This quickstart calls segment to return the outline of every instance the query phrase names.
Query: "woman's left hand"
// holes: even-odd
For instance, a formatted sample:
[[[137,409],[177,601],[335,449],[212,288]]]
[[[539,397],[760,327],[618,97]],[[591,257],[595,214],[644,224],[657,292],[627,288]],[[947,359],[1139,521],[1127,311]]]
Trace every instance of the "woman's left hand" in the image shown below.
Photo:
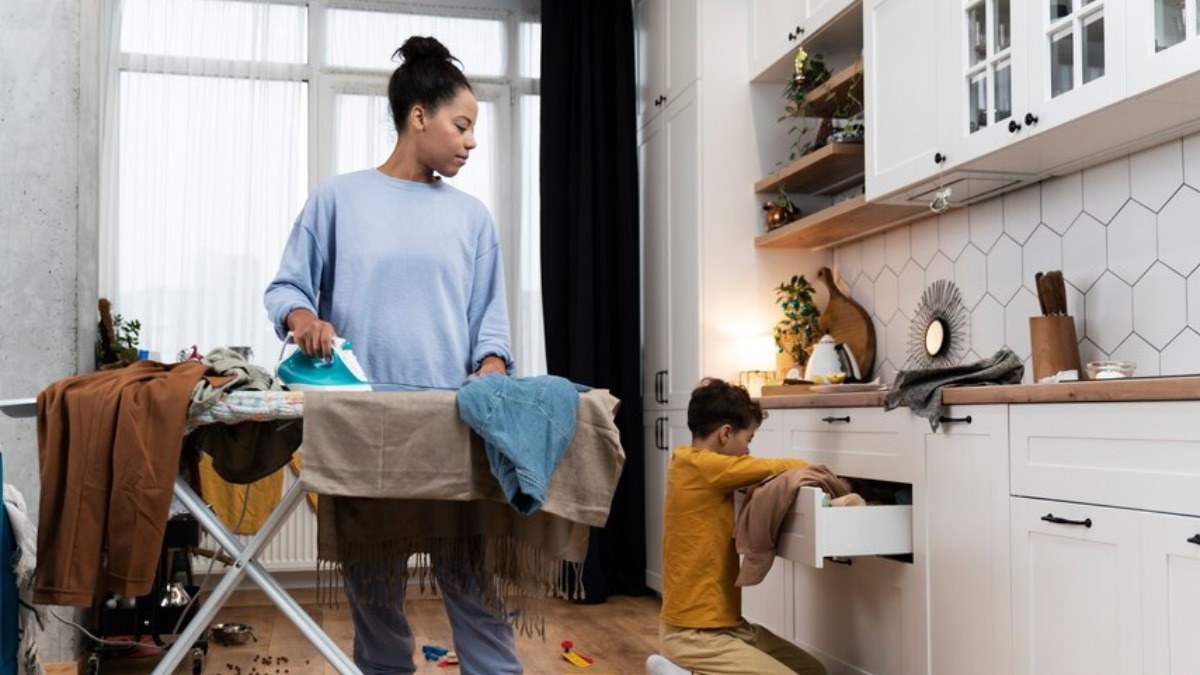
[[[489,355],[482,360],[479,370],[474,375],[482,376],[492,374],[507,375],[507,366],[505,361],[501,358],[493,355]]]

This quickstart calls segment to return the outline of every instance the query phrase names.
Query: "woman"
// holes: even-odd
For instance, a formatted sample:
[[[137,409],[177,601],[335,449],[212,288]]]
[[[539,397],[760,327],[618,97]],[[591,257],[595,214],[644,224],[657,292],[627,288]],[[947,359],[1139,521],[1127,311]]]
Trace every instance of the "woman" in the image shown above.
[[[317,187],[294,225],[278,273],[265,292],[265,305],[281,339],[289,330],[304,353],[329,355],[334,335],[349,339],[375,391],[459,389],[469,375],[507,374],[512,366],[502,264],[495,226],[484,204],[440,180],[457,174],[476,145],[473,133],[479,110],[472,88],[446,47],[432,37],[410,37],[397,52],[404,59],[389,80],[389,101],[398,138],[391,155],[380,167],[333,177]],[[413,634],[404,613],[403,594],[372,593],[346,574],[346,588],[355,627],[354,660],[366,675],[415,672]],[[463,673],[520,674],[511,626],[493,615],[483,595],[490,582],[478,578],[469,584],[441,584]],[[384,606],[365,601],[365,597],[395,596],[395,603]]]

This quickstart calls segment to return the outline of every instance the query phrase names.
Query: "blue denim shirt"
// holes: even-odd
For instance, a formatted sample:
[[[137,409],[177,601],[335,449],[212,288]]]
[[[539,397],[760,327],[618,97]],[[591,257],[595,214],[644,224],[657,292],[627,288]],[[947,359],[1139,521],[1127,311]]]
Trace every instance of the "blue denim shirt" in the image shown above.
[[[575,433],[579,393],[590,389],[557,376],[513,377],[494,374],[472,378],[456,393],[460,418],[485,440],[485,451],[492,472],[499,482],[505,496],[517,511],[528,515],[540,509],[545,500],[548,482]]]

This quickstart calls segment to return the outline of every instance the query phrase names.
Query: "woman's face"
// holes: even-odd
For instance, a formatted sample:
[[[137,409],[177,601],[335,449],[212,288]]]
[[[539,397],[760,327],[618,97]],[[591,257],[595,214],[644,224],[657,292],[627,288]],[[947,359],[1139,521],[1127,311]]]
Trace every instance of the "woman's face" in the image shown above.
[[[478,114],[478,105],[474,95],[468,88],[460,87],[454,99],[442,105],[432,114],[422,108],[414,108],[412,120],[417,141],[419,161],[433,171],[447,177],[454,177],[466,162],[470,152],[477,144],[474,137],[474,129]]]

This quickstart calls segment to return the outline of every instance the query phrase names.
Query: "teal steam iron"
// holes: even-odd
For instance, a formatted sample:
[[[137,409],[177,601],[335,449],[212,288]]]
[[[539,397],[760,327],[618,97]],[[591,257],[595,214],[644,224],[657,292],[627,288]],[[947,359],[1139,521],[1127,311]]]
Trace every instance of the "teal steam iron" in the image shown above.
[[[307,356],[298,348],[289,332],[281,354],[281,358],[276,368],[276,377],[291,391],[373,391],[351,349],[350,341],[334,337],[331,356],[327,359],[320,356]]]

